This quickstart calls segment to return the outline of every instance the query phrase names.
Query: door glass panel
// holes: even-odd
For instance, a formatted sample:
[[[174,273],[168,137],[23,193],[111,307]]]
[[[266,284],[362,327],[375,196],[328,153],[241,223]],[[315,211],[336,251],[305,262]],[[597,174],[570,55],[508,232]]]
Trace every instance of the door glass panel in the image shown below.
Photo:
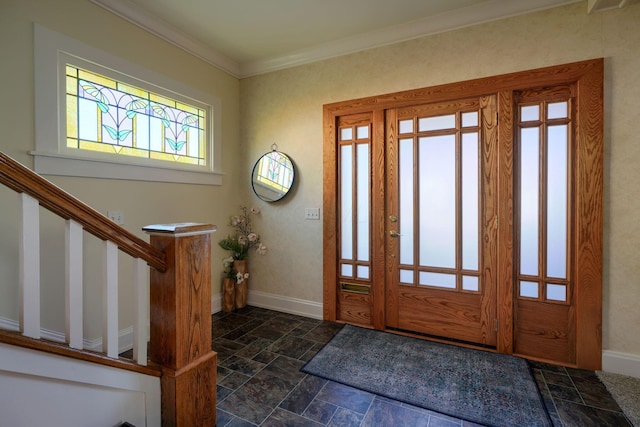
[[[401,139],[399,146],[399,187],[401,190],[399,193],[399,208],[400,258],[400,264],[414,264],[414,168],[413,139]]]
[[[538,298],[538,283],[534,282],[530,282],[522,281],[520,283],[520,290],[519,295],[522,297],[534,298]]]
[[[479,282],[478,277],[474,276],[463,276],[462,281],[462,289],[466,291],[476,291],[476,293],[479,289]]]
[[[357,135],[357,139],[368,139],[369,137],[369,126],[359,126],[356,131]]]
[[[340,169],[340,185],[341,197],[340,206],[341,220],[340,224],[341,236],[341,259],[353,259],[353,205],[352,201],[353,197],[353,180],[352,173],[353,169],[352,164],[353,160],[352,155],[352,145],[341,146]]]
[[[369,144],[358,144],[356,149],[357,157],[356,175],[357,195],[357,259],[361,261],[368,261],[370,252],[369,248],[370,230],[369,222],[370,190],[369,179],[370,175],[369,164]]]
[[[547,284],[546,287],[547,294],[546,296],[548,300],[561,301],[565,302],[567,298],[566,293],[566,285],[551,284]]]
[[[399,133],[402,134],[409,133],[413,133],[413,119],[409,119],[411,120],[403,120],[399,121]]]
[[[456,274],[449,274],[428,272],[420,271],[419,274],[419,285],[425,285],[445,288],[452,289],[456,288]]]
[[[470,112],[464,113],[460,116],[462,116],[462,127],[474,127],[478,126],[478,113],[479,112],[475,111],[474,112]]]
[[[520,274],[538,275],[539,212],[539,128],[522,128],[521,132],[520,157]]]
[[[420,251],[419,258],[421,266],[456,268],[456,169],[455,136],[450,135],[431,137],[424,137],[419,140],[419,242]]]
[[[479,214],[479,185],[478,170],[479,166],[478,139],[478,133],[462,134],[462,252],[462,265],[464,269],[473,270],[478,270],[478,250]]]
[[[353,269],[352,265],[348,264],[341,264],[341,275],[347,277],[352,277],[353,275]]]
[[[548,127],[548,161],[547,194],[547,277],[566,278],[567,258],[567,204],[568,200],[567,179],[568,168],[567,149],[567,125],[561,125]]]
[[[344,128],[340,130],[340,139],[343,141],[348,140],[352,140],[353,138],[353,132],[352,128]]]
[[[414,282],[414,272],[411,270],[400,270],[400,282],[406,284],[413,284]]]
[[[357,278],[362,279],[369,279],[369,270],[370,270],[368,266],[357,266]]]
[[[448,129],[454,129],[456,126],[456,118],[455,114],[450,114],[452,115],[438,116],[434,117],[420,118],[418,122],[418,128],[419,132],[428,131]]]
[[[539,105],[532,105],[530,106],[525,106],[521,107],[521,116],[520,120],[524,122],[525,121],[536,121],[540,119],[540,115],[539,110],[540,110]]]
[[[568,113],[567,106],[568,108],[568,104],[567,100],[562,102],[552,103],[548,104],[547,109],[547,118],[549,119],[566,118]]]

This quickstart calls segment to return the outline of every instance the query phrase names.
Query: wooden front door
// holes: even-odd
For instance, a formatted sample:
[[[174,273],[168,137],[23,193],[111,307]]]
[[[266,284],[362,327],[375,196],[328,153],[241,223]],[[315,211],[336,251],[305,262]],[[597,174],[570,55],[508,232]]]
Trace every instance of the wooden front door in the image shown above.
[[[594,370],[601,368],[603,132],[603,60],[594,60],[324,105],[323,286],[323,318],[379,329],[451,340],[516,355]]]
[[[495,96],[491,96],[389,110],[387,116],[387,169],[386,244],[389,267],[387,271],[386,313],[387,327],[488,346],[495,346],[497,334],[495,263],[496,259],[497,189],[496,157],[497,129]]]

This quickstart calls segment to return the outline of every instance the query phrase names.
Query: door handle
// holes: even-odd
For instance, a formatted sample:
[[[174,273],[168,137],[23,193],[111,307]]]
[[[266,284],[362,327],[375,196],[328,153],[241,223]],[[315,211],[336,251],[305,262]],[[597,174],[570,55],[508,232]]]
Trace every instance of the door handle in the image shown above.
[[[393,237],[398,237],[402,235],[400,234],[395,230],[391,230],[390,232],[390,236]]]

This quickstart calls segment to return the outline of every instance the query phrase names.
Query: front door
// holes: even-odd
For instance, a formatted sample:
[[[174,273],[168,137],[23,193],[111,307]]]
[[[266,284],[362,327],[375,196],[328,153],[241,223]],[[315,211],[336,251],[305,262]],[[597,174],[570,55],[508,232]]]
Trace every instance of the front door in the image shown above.
[[[497,143],[496,98],[490,96],[388,110],[386,126],[386,174],[387,202],[385,219],[387,268],[386,287],[386,319],[387,327],[491,347],[495,347],[497,334],[496,286],[497,175],[496,171]]]

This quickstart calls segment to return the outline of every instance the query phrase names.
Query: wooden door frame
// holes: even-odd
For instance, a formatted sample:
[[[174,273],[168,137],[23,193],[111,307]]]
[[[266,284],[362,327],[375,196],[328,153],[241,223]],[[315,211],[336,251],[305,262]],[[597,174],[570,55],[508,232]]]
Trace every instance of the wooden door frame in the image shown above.
[[[576,129],[575,194],[576,221],[573,225],[576,251],[573,265],[576,284],[576,367],[594,370],[601,369],[602,347],[602,272],[603,212],[603,87],[604,59],[590,60],[430,87],[328,104],[323,106],[323,213],[323,318],[336,321],[338,265],[337,261],[338,225],[336,120],[341,116],[368,112],[373,113],[372,140],[372,252],[373,270],[371,320],[371,328],[385,330],[384,298],[385,294],[385,231],[383,225],[375,229],[375,224],[385,224],[384,199],[384,178],[379,176],[384,168],[385,111],[394,108],[496,94],[498,106],[498,189],[499,205],[497,279],[498,353],[513,354],[514,294],[513,280],[514,208],[512,204],[514,190],[512,177],[514,169],[514,91],[564,84],[575,84],[577,88],[576,114],[579,119]]]

